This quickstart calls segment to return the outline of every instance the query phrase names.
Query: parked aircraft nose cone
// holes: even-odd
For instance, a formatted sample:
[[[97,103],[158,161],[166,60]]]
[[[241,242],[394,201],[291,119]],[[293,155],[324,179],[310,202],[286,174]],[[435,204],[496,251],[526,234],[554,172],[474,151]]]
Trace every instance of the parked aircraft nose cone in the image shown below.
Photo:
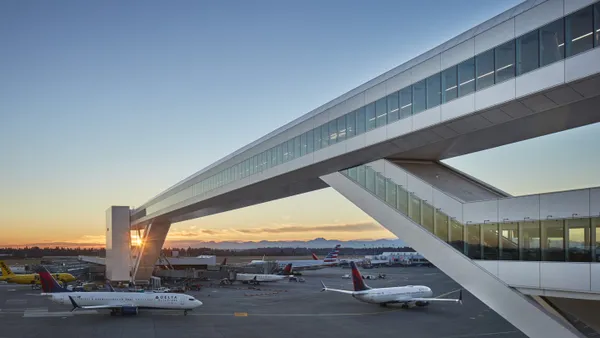
[[[198,307],[204,304],[200,301],[199,300],[195,301],[198,303],[196,304],[197,306]]]

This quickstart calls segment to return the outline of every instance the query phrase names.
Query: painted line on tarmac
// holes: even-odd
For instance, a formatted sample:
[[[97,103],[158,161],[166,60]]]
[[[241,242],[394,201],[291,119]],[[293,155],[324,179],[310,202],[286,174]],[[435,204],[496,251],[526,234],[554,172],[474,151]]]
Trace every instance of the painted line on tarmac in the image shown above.
[[[512,331],[493,332],[489,333],[469,334],[461,335],[443,336],[438,338],[459,338],[478,337],[485,337],[502,335],[509,334],[518,333],[521,331],[514,330]]]
[[[458,289],[448,292],[445,293],[437,296],[433,298],[439,298],[444,297],[453,293],[459,292],[459,291],[463,289]]]
[[[330,317],[353,316],[359,316],[374,315],[386,313],[396,312],[401,310],[387,310],[389,311],[384,311],[361,313],[295,313],[288,314],[276,313],[250,313],[244,312],[224,313],[188,313],[188,316],[225,316],[246,317],[322,317]]]

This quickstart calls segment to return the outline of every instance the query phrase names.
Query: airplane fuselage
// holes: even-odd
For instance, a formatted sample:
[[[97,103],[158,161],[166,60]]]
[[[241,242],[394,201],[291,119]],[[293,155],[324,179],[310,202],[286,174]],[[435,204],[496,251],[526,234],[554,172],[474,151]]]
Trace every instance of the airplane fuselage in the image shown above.
[[[116,304],[128,304],[126,305],[133,308],[150,309],[170,309],[191,310],[202,305],[202,302],[191,296],[185,294],[163,293],[149,293],[127,292],[66,292],[62,293],[55,293],[49,294],[54,302],[65,305],[72,305],[69,296],[73,298],[78,305],[83,307]]]
[[[11,274],[13,275],[1,276],[0,281],[6,281],[7,283],[22,284],[28,284],[41,285],[40,278],[38,274]],[[55,273],[51,275],[56,279],[64,283],[75,281],[77,279],[69,273]]]
[[[393,287],[372,289],[354,292],[353,297],[360,301],[367,303],[376,304],[408,303],[410,299],[417,298],[424,298],[431,297],[433,294],[432,290],[428,287],[424,286],[403,286],[401,287]],[[402,301],[406,299],[406,302]]]
[[[272,282],[286,279],[288,277],[284,275],[262,274],[241,273],[237,273],[239,274],[236,274],[236,280],[244,282],[246,281],[267,282]]]

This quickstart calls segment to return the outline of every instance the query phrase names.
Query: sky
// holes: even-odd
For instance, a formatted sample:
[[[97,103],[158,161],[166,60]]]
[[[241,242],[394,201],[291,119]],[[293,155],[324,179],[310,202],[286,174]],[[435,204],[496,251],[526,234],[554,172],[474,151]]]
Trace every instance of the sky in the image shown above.
[[[0,1],[0,187],[0,245],[34,243],[104,243],[105,210],[111,205],[137,206],[186,177],[286,123],[521,2],[517,0],[325,1],[288,2],[271,0],[248,1],[116,1],[86,2],[66,0],[57,2],[33,1]],[[173,225],[168,240],[190,239],[219,240],[348,239],[391,238],[395,237],[330,188],[303,195]],[[600,125],[594,125],[448,160],[449,164],[515,195],[560,190],[600,185],[599,157],[595,155]]]

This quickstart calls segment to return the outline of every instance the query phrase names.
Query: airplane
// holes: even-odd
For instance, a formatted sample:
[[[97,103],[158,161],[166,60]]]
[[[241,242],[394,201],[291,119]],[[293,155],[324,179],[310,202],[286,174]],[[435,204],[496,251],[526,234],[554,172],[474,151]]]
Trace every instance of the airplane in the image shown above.
[[[42,267],[38,270],[44,291],[42,296],[50,296],[50,300],[59,304],[68,305],[72,305],[71,313],[77,309],[94,310],[100,310],[104,309],[111,310],[110,315],[114,316],[118,314],[125,315],[137,315],[141,309],[183,310],[185,316],[190,311],[204,304],[191,295],[183,294],[151,293],[127,292],[71,292],[59,285],[58,283],[45,267]]]
[[[352,280],[355,291],[334,289],[329,288],[321,281],[323,287],[321,291],[332,291],[352,295],[353,298],[366,303],[377,304],[384,307],[390,304],[401,304],[403,308],[408,308],[412,306],[422,307],[427,306],[432,302],[453,302],[462,304],[462,288],[458,299],[432,298],[433,292],[429,287],[420,285],[410,285],[394,287],[378,288],[370,288],[364,281],[359,270],[354,262],[350,262],[352,270]]]
[[[8,283],[21,284],[25,284],[32,285],[32,288],[38,285],[41,285],[40,277],[38,273],[26,274],[20,274],[18,275],[13,273],[10,268],[6,265],[4,261],[0,261],[0,268],[3,274],[0,278],[0,281],[5,281]],[[72,282],[76,280],[74,276],[68,273],[53,273],[54,277],[58,280],[64,283]]]
[[[236,280],[245,283],[255,284],[257,285],[261,282],[274,282],[288,278],[292,275],[292,263],[288,263],[281,274],[263,274],[241,273],[236,273]]]
[[[312,260],[293,260],[285,261],[275,260],[279,268],[283,268],[287,265],[291,263],[293,264],[296,271],[309,270],[315,270],[325,268],[325,267],[336,266],[339,262],[338,256],[341,245],[338,244],[323,260],[319,260],[315,254],[312,254],[313,258]],[[261,260],[252,260],[248,265],[261,265],[267,262],[264,258]]]

